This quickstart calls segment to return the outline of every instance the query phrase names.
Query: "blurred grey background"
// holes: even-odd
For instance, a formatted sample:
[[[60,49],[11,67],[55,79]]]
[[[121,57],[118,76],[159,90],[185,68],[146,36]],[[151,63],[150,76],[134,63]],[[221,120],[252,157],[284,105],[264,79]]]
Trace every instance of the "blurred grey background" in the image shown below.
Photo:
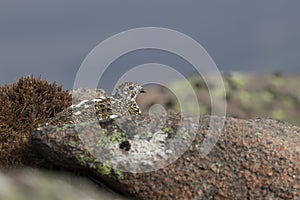
[[[0,85],[16,81],[19,77],[31,74],[62,84],[68,89],[72,88],[75,75],[83,60],[96,45],[110,36],[129,29],[148,26],[163,27],[173,29],[188,35],[200,43],[208,52],[216,63],[220,71],[227,72],[235,71],[257,73],[275,72],[292,73],[300,73],[300,1],[296,0],[285,1],[281,0],[263,0],[242,1],[234,0],[190,1],[186,2],[178,0],[160,1],[156,0],[152,1],[122,1],[82,1],[74,0],[62,1],[56,0],[48,1],[30,0],[26,1],[2,0],[0,4]],[[117,76],[117,71],[125,71],[135,65],[151,62],[167,64],[177,69],[187,76],[193,73],[192,67],[174,55],[153,50],[146,50],[139,52],[132,52],[115,61],[105,75],[108,80]],[[107,81],[103,80],[103,89],[108,85]]]

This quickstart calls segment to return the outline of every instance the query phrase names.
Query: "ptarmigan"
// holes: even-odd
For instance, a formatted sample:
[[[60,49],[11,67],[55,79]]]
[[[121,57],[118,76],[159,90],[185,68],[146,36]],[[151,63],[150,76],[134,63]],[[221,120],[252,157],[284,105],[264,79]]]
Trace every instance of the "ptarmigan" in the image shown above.
[[[125,82],[117,87],[114,95],[112,96],[107,95],[105,91],[101,90],[95,91],[98,95],[92,99],[90,98],[85,99],[81,96],[80,99],[84,99],[78,103],[72,105],[60,113],[48,122],[46,125],[56,125],[64,123],[79,123],[81,122],[98,120],[100,122],[106,122],[118,117],[124,117],[132,115],[137,115],[141,113],[138,105],[136,102],[136,97],[141,93],[145,93],[144,89],[137,83],[133,82]]]

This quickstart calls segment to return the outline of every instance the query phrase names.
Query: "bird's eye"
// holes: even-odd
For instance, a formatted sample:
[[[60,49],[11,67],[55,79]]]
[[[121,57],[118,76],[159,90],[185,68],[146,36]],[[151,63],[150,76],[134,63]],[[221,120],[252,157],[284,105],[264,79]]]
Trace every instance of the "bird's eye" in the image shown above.
[[[129,86],[129,89],[132,90],[135,88],[133,86]]]

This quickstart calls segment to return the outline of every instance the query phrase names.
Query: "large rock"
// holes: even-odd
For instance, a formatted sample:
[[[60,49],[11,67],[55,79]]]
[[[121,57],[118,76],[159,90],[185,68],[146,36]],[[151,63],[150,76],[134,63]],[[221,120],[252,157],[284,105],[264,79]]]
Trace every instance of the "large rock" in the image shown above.
[[[177,113],[169,113],[164,122],[161,117],[156,115],[158,123],[148,130],[146,125],[152,120],[147,116],[135,116],[132,120],[128,119],[103,124],[100,130],[98,122],[88,122],[75,125],[65,124],[58,126],[44,126],[33,133],[31,142],[38,153],[57,166],[73,171],[79,171],[97,182],[105,184],[115,190],[129,197],[140,199],[253,199],[261,198],[266,199],[300,199],[300,128],[280,121],[266,119],[246,120],[227,118],[223,129],[220,134],[217,142],[208,155],[201,157],[201,146],[207,135],[209,129],[220,122],[224,118],[204,116],[200,118],[198,130],[195,119],[181,116]],[[183,129],[179,129],[182,125],[182,120],[190,123]]]

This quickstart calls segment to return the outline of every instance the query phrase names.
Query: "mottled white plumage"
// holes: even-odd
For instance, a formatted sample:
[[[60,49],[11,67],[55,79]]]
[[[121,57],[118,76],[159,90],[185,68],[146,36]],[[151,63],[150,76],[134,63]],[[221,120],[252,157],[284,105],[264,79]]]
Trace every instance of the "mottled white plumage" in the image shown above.
[[[117,87],[114,95],[110,96],[101,89],[101,95],[96,98],[90,99],[85,99],[80,96],[81,101],[78,103],[72,105],[58,115],[46,124],[51,125],[56,125],[62,123],[77,123],[86,121],[97,120],[100,122],[106,122],[119,117],[133,115],[137,115],[141,113],[138,104],[136,103],[136,99],[139,94],[145,92],[142,87],[138,84],[134,82],[125,82]]]

